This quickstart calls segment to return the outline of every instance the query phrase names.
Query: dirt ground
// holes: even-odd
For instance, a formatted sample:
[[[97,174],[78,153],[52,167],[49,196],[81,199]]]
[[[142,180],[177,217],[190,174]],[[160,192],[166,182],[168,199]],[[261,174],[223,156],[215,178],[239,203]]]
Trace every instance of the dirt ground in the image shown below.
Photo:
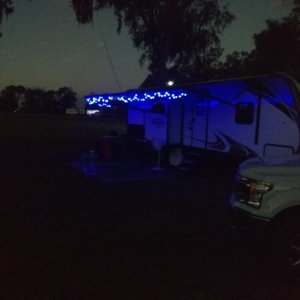
[[[232,185],[232,178],[224,172],[207,175],[203,173],[179,173],[170,178],[166,178],[108,184],[84,176],[71,166],[71,157],[63,153],[57,145],[50,146],[39,142],[2,141],[0,155],[0,193],[1,197],[0,224],[0,299],[130,299],[173,300],[242,299],[299,299],[300,293],[299,279],[283,272],[274,264],[268,239],[259,242],[252,235],[242,234],[231,228],[227,215],[227,204]]]

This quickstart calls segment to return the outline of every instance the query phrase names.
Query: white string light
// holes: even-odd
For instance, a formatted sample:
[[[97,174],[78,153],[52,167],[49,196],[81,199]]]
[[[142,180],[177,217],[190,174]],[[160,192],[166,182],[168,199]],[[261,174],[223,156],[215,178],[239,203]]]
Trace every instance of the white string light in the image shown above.
[[[138,102],[142,102],[149,101],[157,99],[176,100],[187,97],[189,95],[181,90],[173,90],[172,92],[166,91],[149,92],[141,93],[127,94],[127,93],[111,95],[98,95],[86,96],[85,99],[88,105],[91,106],[108,107],[112,107],[108,102],[115,101],[120,101],[126,103]]]

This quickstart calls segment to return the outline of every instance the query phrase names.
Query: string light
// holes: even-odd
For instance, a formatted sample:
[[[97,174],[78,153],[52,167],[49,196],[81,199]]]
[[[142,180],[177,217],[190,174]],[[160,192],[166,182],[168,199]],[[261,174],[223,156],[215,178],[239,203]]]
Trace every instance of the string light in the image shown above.
[[[111,94],[93,95],[85,96],[85,101],[89,107],[97,108],[111,108],[114,101],[119,101],[126,104],[135,103],[145,103],[145,105],[151,104],[151,101],[159,100],[164,101],[172,101],[181,99],[190,96],[194,97],[193,95],[189,94],[183,90],[177,89],[142,92],[138,91],[132,92],[127,92],[115,94]],[[245,95],[235,98],[228,99],[223,97],[226,96],[228,91],[231,96],[233,87],[230,84],[222,89],[218,89],[218,83],[213,85],[210,93],[205,93],[205,99],[209,99],[209,105],[210,107],[219,105],[221,103],[227,103],[235,106],[237,104],[242,102],[251,103],[255,106],[258,106],[255,92],[250,95]],[[291,107],[293,101],[293,97],[289,90],[284,90],[280,95],[276,95],[276,97],[271,97],[265,96],[264,99],[268,102],[274,105],[281,103]],[[207,106],[208,103],[201,101],[196,104],[198,106]],[[203,93],[199,93],[200,96],[203,96]],[[220,95],[220,90],[223,94],[224,95]]]
[[[149,92],[139,93],[141,92],[131,93],[113,94],[97,95],[85,96],[85,100],[89,106],[107,107],[111,107],[110,101],[120,101],[125,103],[140,102],[152,101],[156,99],[169,100],[178,100],[187,97],[188,95],[187,93],[181,90],[173,90],[171,91],[163,91]]]

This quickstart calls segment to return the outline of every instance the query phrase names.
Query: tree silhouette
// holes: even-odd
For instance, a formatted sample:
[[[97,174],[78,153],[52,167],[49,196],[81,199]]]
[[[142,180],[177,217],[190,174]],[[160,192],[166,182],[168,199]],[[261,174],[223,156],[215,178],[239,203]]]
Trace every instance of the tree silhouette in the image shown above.
[[[0,111],[13,112],[14,112],[18,111],[19,107],[24,100],[25,98],[26,88],[22,86],[16,86],[12,85],[7,87],[2,91],[0,98]]]
[[[267,28],[260,33],[254,35],[256,49],[257,63],[260,64],[265,72],[276,72],[280,71],[289,72],[300,72],[300,62],[298,58],[300,51],[300,1],[295,1],[296,5],[288,16],[279,21],[269,20],[266,22]]]
[[[59,113],[59,110],[57,100],[56,92],[52,90],[48,91],[45,91],[43,95],[43,97],[41,101],[43,106],[43,111],[48,114],[54,114]]]
[[[226,57],[226,62],[219,64],[218,73],[218,78],[265,74],[279,72],[300,73],[300,62],[298,58],[300,51],[300,0],[294,0],[294,6],[289,15],[279,20],[266,20],[266,28],[253,36],[255,44],[255,49],[250,52],[234,52]]]
[[[25,100],[22,104],[20,111],[22,112],[29,113],[45,113],[44,104],[44,100],[45,92],[43,89],[37,88],[33,88],[35,89],[28,88],[26,91],[25,96]]]
[[[27,89],[25,94],[25,98],[20,109],[21,112],[30,113],[36,113],[59,114],[64,114],[67,108],[74,108],[76,103],[76,93],[71,90],[73,89],[65,87],[61,87],[56,91],[49,90],[51,91],[46,91],[42,89],[38,88],[32,89]]]
[[[16,86],[12,85],[7,87],[1,92],[0,97],[0,111],[11,112],[34,113],[60,114],[64,114],[67,108],[74,108],[76,104],[77,99],[76,94],[71,88],[65,87],[60,88],[56,91],[50,90],[47,91],[43,89],[39,88],[26,88],[22,86]]]
[[[74,108],[77,100],[76,95],[76,94],[71,88],[65,87],[61,87],[63,88],[59,88],[55,93],[57,104],[57,109],[58,113],[62,113],[63,114],[65,113],[67,108]]]
[[[182,74],[192,73],[201,70],[204,72],[207,67],[219,58],[222,52],[220,45],[220,35],[226,26],[233,20],[233,16],[228,11],[226,5],[221,5],[219,0],[158,0],[154,1],[144,0],[73,0],[72,5],[79,23],[90,23],[93,19],[94,11],[109,7],[113,8],[118,20],[118,31],[120,32],[123,25],[128,28],[134,47],[141,50],[140,63],[142,64],[147,61],[151,79],[147,84],[163,84],[170,75],[180,78]]]
[[[2,24],[3,18],[4,16],[8,17],[14,10],[13,4],[12,0],[0,0],[0,25]],[[1,38],[2,34],[0,31],[0,36]]]

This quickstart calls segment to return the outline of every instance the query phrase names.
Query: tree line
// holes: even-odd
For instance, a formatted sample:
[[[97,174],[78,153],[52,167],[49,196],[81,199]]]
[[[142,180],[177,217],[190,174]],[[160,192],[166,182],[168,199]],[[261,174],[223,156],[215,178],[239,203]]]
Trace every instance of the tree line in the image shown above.
[[[50,90],[47,91],[39,88],[26,88],[20,85],[16,86],[12,85],[3,89],[0,95],[0,111],[7,112],[35,113],[44,114],[42,113],[53,114],[64,114],[67,108],[74,108],[76,104],[77,99],[76,94],[71,88],[65,87],[60,88],[56,91]]]
[[[140,64],[147,63],[149,74],[140,87],[161,86],[168,80],[172,80],[179,84],[232,77],[267,74],[277,72],[287,72],[300,73],[300,61],[297,56],[300,51],[300,0],[293,0],[294,4],[289,14],[280,20],[266,20],[265,29],[253,36],[255,47],[253,51],[235,51],[222,60],[221,36],[224,30],[234,21],[235,17],[229,10],[228,6],[220,0],[115,0],[71,0],[71,7],[79,24],[91,24],[97,11],[109,8],[113,10],[118,21],[117,31],[121,32],[123,27],[127,27],[133,46],[141,51]],[[13,0],[0,0],[0,25],[4,15],[8,16],[14,11]]]

